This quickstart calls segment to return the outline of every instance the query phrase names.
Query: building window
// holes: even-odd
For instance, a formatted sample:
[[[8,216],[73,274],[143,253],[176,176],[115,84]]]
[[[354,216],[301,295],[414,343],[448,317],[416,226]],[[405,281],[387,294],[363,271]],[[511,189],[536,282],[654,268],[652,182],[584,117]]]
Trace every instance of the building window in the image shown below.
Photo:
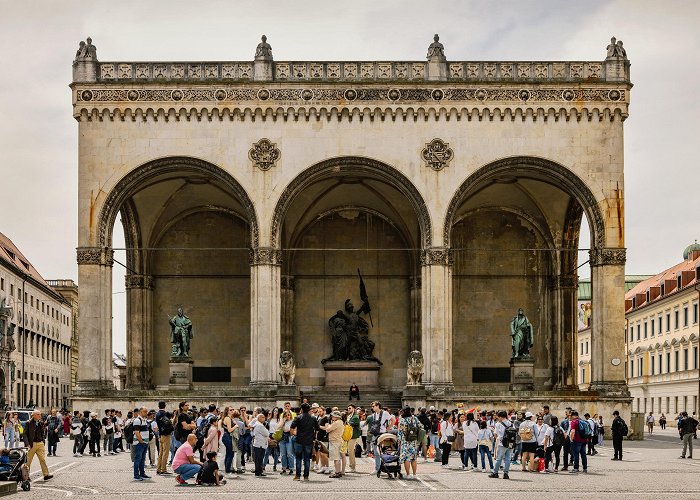
[[[666,355],[666,372],[669,373],[671,372],[671,356],[670,352],[667,352]]]
[[[584,346],[583,342],[581,342],[580,347],[580,355],[583,355],[584,353]]]
[[[674,412],[676,413],[680,413],[678,402],[678,396],[675,396],[674,399]]]
[[[634,371],[634,359],[631,359],[630,362],[630,377],[632,378],[635,376]]]
[[[641,411],[640,410],[640,398],[637,398],[637,412]]]
[[[684,327],[688,327],[689,323],[689,311],[688,306],[684,306],[683,311],[683,325]]]
[[[654,375],[655,373],[655,358],[652,354],[652,356],[650,356],[650,360],[651,366],[650,364],[651,375]]]
[[[14,285],[12,284],[10,284],[10,296],[14,296]]]
[[[647,325],[648,327],[646,320],[644,323],[644,338],[646,339],[648,336],[648,330]]]
[[[633,335],[634,329],[635,328],[631,327],[629,329],[629,341],[632,342],[634,341]]]
[[[658,318],[658,322],[659,330],[658,328],[659,334],[662,334],[662,329],[663,331],[662,324],[662,320],[663,316],[661,315],[659,315]]]
[[[670,411],[670,397],[666,397],[666,413],[669,413]]]
[[[651,319],[651,325],[650,327],[651,333],[650,333],[652,337],[655,335],[655,320],[653,319]]]
[[[638,376],[641,377],[644,375],[643,370],[643,358],[640,358],[638,364]]]
[[[637,324],[637,341],[639,341],[641,337],[640,338],[641,329],[641,325],[639,324]]]
[[[587,340],[585,343],[585,354],[588,354],[589,352],[589,344]]]
[[[684,370],[686,370],[686,372],[689,368],[688,349],[687,348],[683,350],[684,365]]]
[[[675,371],[680,371],[679,358],[679,351],[677,350],[675,351],[674,352],[674,361]]]
[[[696,346],[697,347],[693,347],[693,369],[698,369],[698,347]]]
[[[586,383],[585,374],[585,368],[582,368],[581,371],[581,383],[584,384]]]
[[[680,310],[676,309],[674,311],[674,329],[678,330],[680,326],[679,317],[679,311]]]
[[[666,332],[670,332],[671,324],[671,317],[670,312],[666,314]]]
[[[5,282],[4,278],[0,278],[0,290],[4,291],[5,289]]]
[[[663,373],[662,360],[662,354],[659,354],[658,357],[658,368],[659,374],[661,374]]]
[[[693,324],[697,324],[698,322],[698,303],[694,303],[693,306]]]

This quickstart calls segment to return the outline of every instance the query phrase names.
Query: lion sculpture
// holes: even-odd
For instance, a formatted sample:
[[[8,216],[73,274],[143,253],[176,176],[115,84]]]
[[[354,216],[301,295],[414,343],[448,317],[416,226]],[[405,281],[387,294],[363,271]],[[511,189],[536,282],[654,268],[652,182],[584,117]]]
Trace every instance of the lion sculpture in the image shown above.
[[[415,350],[410,352],[407,361],[407,385],[417,385],[421,384],[424,365],[424,358],[420,351]]]
[[[294,356],[291,352],[286,350],[281,353],[279,361],[280,372],[281,380],[283,385],[294,385],[296,366]]]

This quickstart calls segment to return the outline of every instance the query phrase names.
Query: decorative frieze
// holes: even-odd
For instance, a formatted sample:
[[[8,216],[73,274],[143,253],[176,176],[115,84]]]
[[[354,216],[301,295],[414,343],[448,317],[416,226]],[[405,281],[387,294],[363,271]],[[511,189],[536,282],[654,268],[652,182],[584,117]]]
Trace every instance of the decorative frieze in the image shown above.
[[[439,171],[448,166],[454,155],[453,150],[449,147],[449,143],[447,143],[438,138],[436,138],[426,144],[421,153],[421,156],[426,165],[436,171]]]
[[[450,248],[430,248],[421,250],[420,260],[421,266],[440,265],[452,266],[453,262],[453,254]]]
[[[76,249],[77,253],[77,261],[78,265],[100,265],[113,266],[113,256],[114,252],[111,248],[105,247],[80,247]]]
[[[127,274],[125,277],[125,287],[128,289],[153,289],[154,280],[153,282],[153,276],[147,275]]]
[[[253,165],[263,171],[266,171],[275,166],[276,162],[280,157],[280,151],[276,146],[276,144],[265,138],[263,138],[253,145],[249,152],[249,159],[252,161]]]
[[[589,251],[590,263],[593,266],[616,265],[624,265],[626,262],[626,248],[594,248]]]
[[[268,247],[257,247],[250,250],[249,261],[250,265],[282,265],[282,253],[279,249]]]

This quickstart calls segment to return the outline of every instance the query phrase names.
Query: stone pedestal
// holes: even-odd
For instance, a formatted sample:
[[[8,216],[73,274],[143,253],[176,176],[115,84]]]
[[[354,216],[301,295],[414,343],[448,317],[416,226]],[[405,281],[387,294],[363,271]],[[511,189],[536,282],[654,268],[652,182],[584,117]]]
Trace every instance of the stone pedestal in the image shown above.
[[[402,406],[409,406],[413,408],[418,408],[426,406],[427,394],[426,387],[422,384],[417,385],[407,385],[402,394]]]
[[[361,361],[328,361],[324,364],[325,376],[325,386],[335,388],[349,388],[352,383],[363,388],[374,388],[379,387],[378,373],[380,368],[380,363],[376,361]]]
[[[188,390],[193,388],[192,381],[192,370],[193,360],[188,357],[174,357],[170,359],[169,366],[169,390]]]
[[[510,362],[511,370],[511,378],[510,391],[530,391],[534,390],[534,360],[531,358],[512,358]]]

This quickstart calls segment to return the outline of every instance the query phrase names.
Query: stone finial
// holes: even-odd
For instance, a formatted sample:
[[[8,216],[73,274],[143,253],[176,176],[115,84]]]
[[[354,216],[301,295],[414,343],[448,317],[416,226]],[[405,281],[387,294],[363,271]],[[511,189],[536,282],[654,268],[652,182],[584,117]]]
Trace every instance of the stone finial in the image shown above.
[[[613,59],[619,59],[628,60],[627,56],[626,51],[623,46],[623,42],[620,40],[616,40],[616,38],[612,36],[610,44],[606,47],[607,53],[606,60]]]
[[[267,37],[263,34],[261,38],[261,42],[257,46],[255,56],[255,61],[273,61],[272,49],[271,45],[267,43]]]
[[[434,37],[434,41],[430,45],[428,49],[427,56],[428,61],[437,61],[442,62],[446,61],[443,44],[439,42],[439,35],[435,33]]]
[[[74,61],[88,61],[97,62],[96,47],[92,44],[92,40],[89,36],[85,41],[80,41],[79,46]]]

